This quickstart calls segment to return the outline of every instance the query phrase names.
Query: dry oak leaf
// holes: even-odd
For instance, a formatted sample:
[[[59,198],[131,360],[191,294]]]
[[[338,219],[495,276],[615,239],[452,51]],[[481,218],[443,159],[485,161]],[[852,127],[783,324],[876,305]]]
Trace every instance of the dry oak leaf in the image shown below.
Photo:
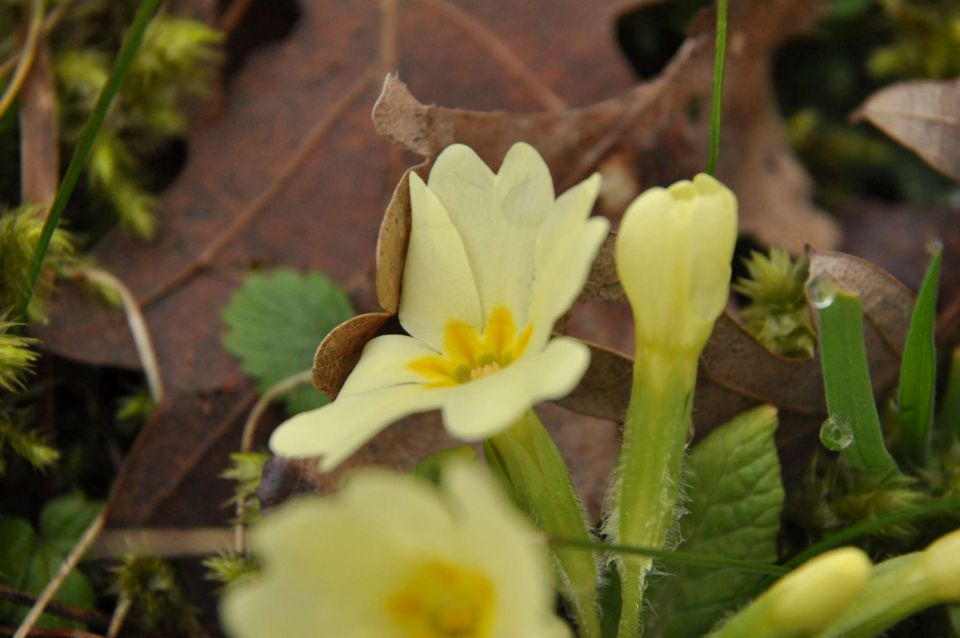
[[[350,291],[356,308],[377,311],[369,280],[373,259],[371,248],[385,206],[405,160],[376,134],[368,114],[387,71],[400,71],[421,94],[444,103],[473,108],[502,108],[516,111],[561,110],[568,104],[588,104],[623,91],[633,83],[627,64],[616,54],[611,25],[624,0],[492,2],[488,0],[356,0],[315,0],[301,5],[300,19],[287,39],[254,53],[233,78],[220,113],[199,123],[189,136],[187,166],[159,203],[161,229],[155,242],[146,245],[115,231],[95,247],[94,258],[125,281],[142,306],[154,343],[168,398],[143,428],[112,490],[107,514],[109,525],[221,525],[231,514],[219,505],[229,497],[229,483],[215,478],[239,444],[239,429],[255,398],[254,385],[222,346],[221,311],[249,271],[280,266],[322,270]],[[63,285],[50,325],[40,334],[48,351],[95,365],[136,369],[140,366],[123,317]],[[426,430],[424,443],[392,434],[398,445],[372,444],[356,460],[410,466],[431,446],[444,445]]]
[[[901,82],[880,90],[869,97],[853,116],[854,120],[866,119],[889,136],[911,150],[932,167],[955,180],[960,180],[960,82],[920,80]]]

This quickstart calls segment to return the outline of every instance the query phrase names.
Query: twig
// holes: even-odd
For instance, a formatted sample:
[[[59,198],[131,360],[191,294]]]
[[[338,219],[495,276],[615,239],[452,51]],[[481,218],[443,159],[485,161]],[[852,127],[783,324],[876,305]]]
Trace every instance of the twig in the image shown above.
[[[211,265],[223,249],[231,243],[239,233],[243,231],[292,178],[306,158],[313,152],[328,130],[350,104],[369,86],[375,75],[375,69],[371,68],[358,76],[352,85],[340,97],[312,129],[282,167],[278,175],[248,206],[235,216],[231,224],[210,242],[193,261],[165,281],[156,286],[143,297],[140,305],[144,308],[148,307],[182,285],[197,273]]]
[[[43,0],[32,0],[31,4],[29,25],[23,47],[12,78],[0,100],[0,118],[4,114],[12,103],[23,84],[32,65],[35,57],[38,42],[42,32],[43,18]]]
[[[142,312],[134,296],[127,286],[115,276],[105,270],[89,267],[80,267],[66,273],[70,276],[86,279],[91,282],[105,286],[117,292],[120,296],[123,304],[131,334],[133,339],[146,377],[152,400],[157,406],[163,401],[165,394],[162,378],[151,336]]]
[[[251,451],[261,416],[272,402],[298,386],[312,381],[312,370],[306,370],[281,380],[266,390],[253,407],[244,425],[241,442],[241,452],[247,452]],[[238,499],[236,505],[236,522],[234,526],[234,538],[236,551],[242,553],[246,551],[245,535],[246,527],[242,521],[247,507],[243,499]]]
[[[59,568],[54,578],[49,582],[20,625],[13,638],[27,638],[32,629],[67,577],[97,538],[104,525],[105,515],[102,510],[90,524]]]
[[[433,8],[441,13],[487,48],[495,59],[503,65],[510,72],[522,79],[545,108],[551,111],[562,111],[566,109],[566,103],[508,48],[499,38],[466,12],[447,0],[420,0],[420,2]]]
[[[118,603],[110,620],[106,638],[116,638],[121,630],[133,603],[133,599],[125,594],[121,594]]]
[[[106,627],[109,621],[106,616],[94,610],[88,610],[53,601],[47,604],[46,613],[73,620],[79,621],[95,627]],[[5,585],[0,584],[0,599],[5,600],[19,606],[30,607],[37,601],[37,596]]]
[[[72,0],[62,0],[47,16],[43,22],[42,29],[42,33],[45,37],[58,25],[64,14],[68,6]],[[18,51],[0,64],[0,80],[14,69],[21,58],[22,51]]]

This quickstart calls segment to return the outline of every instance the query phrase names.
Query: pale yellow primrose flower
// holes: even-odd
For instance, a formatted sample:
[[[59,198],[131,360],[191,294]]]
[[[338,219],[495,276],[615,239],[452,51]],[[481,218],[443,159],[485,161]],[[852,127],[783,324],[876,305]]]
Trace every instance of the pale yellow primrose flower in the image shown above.
[[[412,224],[399,309],[399,322],[411,336],[389,335],[370,340],[336,400],[323,408],[297,415],[280,426],[269,443],[275,453],[294,457],[323,456],[320,469],[331,470],[387,425],[409,414],[440,408],[447,431],[461,440],[478,441],[504,430],[534,404],[566,395],[575,387],[589,364],[589,349],[571,338],[550,338],[553,325],[572,303],[584,284],[592,262],[609,226],[605,218],[587,218],[600,188],[597,174],[555,198],[550,171],[535,149],[520,142],[509,150],[498,173],[494,174],[469,147],[453,144],[439,154],[426,185],[415,173],[410,174]]]
[[[228,634],[235,638],[295,638],[301,636],[329,636],[339,638],[545,638],[569,636],[568,628],[553,612],[554,595],[543,541],[525,519],[512,508],[478,466],[452,463],[445,472],[440,490],[420,478],[367,468],[352,476],[338,496],[300,498],[267,515],[251,534],[252,547],[264,566],[261,577],[230,590],[222,603],[222,617]]]

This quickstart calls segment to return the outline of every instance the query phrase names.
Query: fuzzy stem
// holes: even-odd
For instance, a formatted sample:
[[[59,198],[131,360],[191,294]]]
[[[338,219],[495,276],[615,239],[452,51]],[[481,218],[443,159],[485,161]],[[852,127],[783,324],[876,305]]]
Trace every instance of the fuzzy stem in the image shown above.
[[[680,493],[681,464],[688,437],[696,372],[696,360],[643,349],[639,346],[635,360],[633,386],[625,422],[619,460],[614,476],[611,516],[607,524],[607,532],[613,543],[662,548],[675,519],[675,506]],[[621,576],[622,604],[618,635],[622,638],[634,638],[640,634],[642,603],[646,575],[652,565],[652,557],[622,556],[616,559]]]
[[[92,112],[83,129],[49,213],[46,219],[31,262],[26,284],[18,306],[18,316],[25,319],[34,288],[55,229],[91,152],[97,134],[100,129],[108,110],[124,79],[144,38],[145,33],[161,0],[142,0],[133,22],[125,36],[112,71],[101,91]]]

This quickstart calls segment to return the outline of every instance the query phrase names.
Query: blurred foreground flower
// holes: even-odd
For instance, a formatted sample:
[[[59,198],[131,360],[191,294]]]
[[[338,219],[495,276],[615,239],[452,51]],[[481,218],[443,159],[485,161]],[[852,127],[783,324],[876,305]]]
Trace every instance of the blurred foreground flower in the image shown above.
[[[339,638],[405,637],[438,638],[499,638],[568,636],[568,628],[553,612],[553,590],[544,546],[528,523],[507,503],[479,467],[452,463],[444,474],[440,490],[421,479],[378,470],[363,470],[352,477],[337,497],[303,497],[270,514],[253,532],[252,547],[263,563],[263,577],[233,588],[224,599],[222,614],[228,633],[236,638],[290,638],[296,636],[335,636]]]
[[[390,423],[413,413],[442,408],[443,421],[450,435],[473,442],[505,430],[537,402],[561,397],[573,389],[587,368],[590,353],[585,345],[568,338],[549,339],[554,324],[579,294],[609,223],[603,218],[587,219],[600,185],[596,174],[555,199],[552,179],[544,161],[530,145],[519,143],[510,148],[497,175],[470,149],[462,145],[449,146],[438,156],[426,185],[415,173],[410,174],[412,225],[403,278],[398,320],[411,336],[387,335],[370,340],[334,403],[299,415],[282,424],[271,440],[271,449],[281,455],[299,457],[322,456],[321,470],[332,469]]]

